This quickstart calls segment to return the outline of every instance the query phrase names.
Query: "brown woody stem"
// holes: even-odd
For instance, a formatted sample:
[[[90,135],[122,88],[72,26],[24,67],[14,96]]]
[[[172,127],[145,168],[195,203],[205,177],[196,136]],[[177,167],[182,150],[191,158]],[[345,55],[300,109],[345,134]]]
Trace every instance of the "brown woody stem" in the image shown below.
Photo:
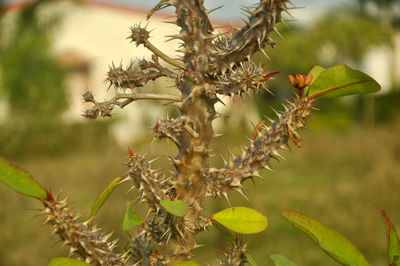
[[[181,101],[181,96],[165,94],[158,94],[144,93],[142,94],[131,93],[127,94],[117,94],[115,98],[117,99],[115,100],[124,99],[128,99],[132,101],[141,100],[166,100],[168,101],[177,102]]]

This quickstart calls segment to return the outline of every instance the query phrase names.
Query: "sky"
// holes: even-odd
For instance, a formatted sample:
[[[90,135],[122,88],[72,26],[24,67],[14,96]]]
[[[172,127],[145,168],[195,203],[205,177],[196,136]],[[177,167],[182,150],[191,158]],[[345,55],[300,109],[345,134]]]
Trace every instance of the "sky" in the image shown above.
[[[303,8],[294,10],[291,12],[298,21],[304,22],[308,22],[313,19],[310,17],[315,17],[316,12],[325,11],[333,7],[348,2],[346,3],[353,2],[350,0],[291,0],[297,7],[305,7]],[[208,9],[214,8],[223,5],[223,8],[215,11],[211,17],[218,18],[225,20],[239,20],[241,16],[240,5],[249,6],[260,1],[255,0],[205,0],[205,7]],[[103,1],[117,3],[121,3],[125,5],[133,5],[140,6],[146,8],[150,8],[157,4],[160,0],[96,0],[99,1]]]
[[[240,5],[248,6],[256,3],[260,1],[254,0],[205,0],[205,5],[207,9],[215,8],[222,5],[224,7],[216,11],[213,16],[218,17],[225,19],[238,20],[241,16]],[[336,5],[342,4],[346,2],[352,2],[348,0],[291,0],[297,7],[304,7],[304,8],[293,10],[291,13],[296,17],[297,14],[301,16],[308,14],[315,14],[314,12],[318,10],[326,10]],[[151,7],[158,3],[158,0],[115,0],[113,1],[131,5],[139,5],[143,7]],[[305,19],[309,20],[308,18]]]
[[[320,14],[329,9],[335,6],[346,3],[353,2],[352,0],[291,0],[298,7],[304,7],[298,9],[292,10],[291,13],[300,23],[306,23],[312,21],[312,19],[316,17],[316,14]],[[224,20],[239,20],[241,16],[240,5],[248,6],[258,2],[257,0],[205,0],[205,5],[207,9],[214,8],[223,5],[223,7],[213,13],[212,18],[218,18]],[[160,0],[93,0],[100,2],[105,2],[130,6],[137,6],[145,8],[150,8],[157,4]],[[5,2],[18,2],[24,0],[5,0]]]

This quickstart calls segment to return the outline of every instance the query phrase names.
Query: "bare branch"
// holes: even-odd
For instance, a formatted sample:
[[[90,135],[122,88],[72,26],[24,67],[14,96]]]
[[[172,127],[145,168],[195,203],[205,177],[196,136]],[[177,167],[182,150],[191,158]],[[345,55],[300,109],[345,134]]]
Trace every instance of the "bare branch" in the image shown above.
[[[266,82],[269,79],[273,76],[279,73],[279,71],[270,73],[267,73],[263,68],[259,67],[254,64],[249,62],[245,62],[240,64],[237,68],[230,70],[224,74],[219,76],[217,81],[214,82],[214,92],[220,94],[232,96],[235,95],[249,94],[250,90],[257,90],[261,88],[271,92],[267,89]]]
[[[90,92],[86,92],[83,96],[85,102],[93,103],[93,107],[88,109],[84,112],[83,116],[89,119],[96,119],[99,114],[103,117],[111,117],[112,111],[115,105],[119,106],[121,109],[134,101],[139,100],[164,100],[172,102],[181,102],[181,96],[175,95],[165,94],[139,93],[117,93],[115,97],[108,101],[102,102],[97,102],[93,96]],[[123,100],[122,102],[119,100]]]
[[[276,159],[283,158],[278,151],[288,145],[288,140],[292,140],[299,148],[301,144],[301,139],[296,130],[304,128],[306,124],[306,119],[311,113],[313,100],[310,100],[305,97],[299,97],[295,102],[284,105],[285,111],[281,113],[277,113],[278,117],[275,121],[271,120],[272,125],[270,127],[264,126],[262,130],[256,129],[259,136],[251,140],[251,144],[248,148],[244,149],[242,156],[237,156],[230,162],[226,163],[222,169],[214,169],[212,168],[208,170],[208,190],[207,194],[210,196],[224,195],[226,198],[228,190],[235,190],[243,194],[242,183],[248,179],[259,175],[259,171],[263,168],[271,170],[269,163],[271,158]]]
[[[290,0],[262,0],[253,8],[244,8],[244,10],[248,15],[248,20],[244,22],[247,24],[241,28],[230,41],[226,43],[225,49],[223,49],[212,57],[208,72],[212,75],[227,71],[229,67],[236,65],[240,62],[248,58],[257,51],[261,50],[263,53],[265,45],[269,45],[274,46],[275,43],[269,36],[272,31],[279,33],[277,29],[276,24],[283,21],[281,13],[288,10],[287,3],[290,3]],[[219,51],[222,48],[220,44]]]
[[[121,93],[117,94],[113,101],[115,102],[119,100],[120,99],[129,99],[133,101],[140,100],[165,100],[173,102],[177,102],[181,101],[181,96],[176,95],[164,94],[141,93],[129,93],[125,94]]]
[[[160,65],[158,61],[158,57],[156,55],[152,55],[153,62],[148,61],[144,59],[139,62],[138,66],[140,67],[141,71],[137,71],[139,70],[135,63],[136,62],[131,62],[128,67],[124,68],[121,63],[117,68],[113,63],[110,67],[107,73],[107,77],[106,82],[108,82],[110,86],[114,86],[115,88],[130,89],[132,90],[138,87],[141,87],[151,80],[155,80],[160,77],[166,77],[174,79],[178,76],[175,73]]]
[[[148,40],[150,33],[144,26],[144,28],[140,26],[140,24],[134,26],[130,28],[131,30],[131,35],[127,38],[131,39],[131,41],[136,43],[136,47],[143,43],[144,46],[166,62],[174,66],[184,69],[185,65],[181,62],[174,60],[165,54],[157,48],[150,42]]]
[[[122,182],[130,180],[134,183],[131,189],[135,188],[139,189],[141,193],[139,197],[140,201],[147,203],[151,211],[158,212],[161,208],[160,201],[168,197],[166,196],[171,193],[170,188],[171,188],[171,184],[168,179],[163,179],[156,171],[151,168],[151,162],[144,156],[138,153],[129,150],[129,154],[128,159],[126,164],[129,169]]]
[[[109,241],[112,234],[102,234],[96,226],[91,224],[91,220],[84,222],[79,222],[79,217],[71,212],[66,199],[60,201],[59,197],[54,197],[50,194],[51,198],[42,201],[44,207],[41,214],[47,217],[45,223],[52,227],[52,233],[57,235],[64,244],[70,246],[69,255],[73,257],[76,257],[88,263],[94,263],[97,265],[126,265],[127,258],[123,255],[113,251],[116,246],[117,240]]]

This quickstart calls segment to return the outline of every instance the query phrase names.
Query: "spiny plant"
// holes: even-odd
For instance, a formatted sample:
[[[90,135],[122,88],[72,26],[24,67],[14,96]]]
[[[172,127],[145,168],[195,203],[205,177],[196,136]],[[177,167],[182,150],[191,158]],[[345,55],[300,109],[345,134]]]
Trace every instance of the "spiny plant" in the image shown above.
[[[152,52],[151,60],[145,59],[127,65],[111,66],[107,74],[107,83],[116,90],[113,98],[99,103],[89,91],[83,95],[84,101],[92,106],[83,113],[85,118],[110,117],[115,106],[122,108],[137,100],[164,100],[176,107],[179,113],[176,117],[157,121],[152,130],[156,139],[170,139],[178,147],[178,154],[171,160],[176,171],[166,177],[152,168],[152,159],[129,149],[125,173],[111,181],[93,204],[90,217],[83,221],[70,210],[67,200],[42,187],[26,172],[4,159],[0,159],[0,180],[13,189],[28,196],[39,199],[43,204],[41,212],[52,231],[69,249],[69,258],[56,258],[48,265],[85,265],[89,263],[97,265],[199,265],[192,259],[194,250],[202,244],[196,242],[196,235],[213,226],[222,231],[233,241],[218,262],[222,265],[233,265],[256,264],[243,243],[243,234],[259,233],[268,227],[267,218],[259,212],[247,207],[231,207],[209,216],[203,215],[206,198],[228,197],[228,192],[234,190],[244,195],[243,182],[258,176],[261,169],[271,169],[269,161],[281,159],[280,150],[289,148],[289,141],[300,147],[303,142],[298,131],[305,127],[317,99],[324,97],[337,97],[346,95],[378,91],[380,87],[370,76],[342,65],[325,69],[316,65],[308,75],[288,76],[295,91],[294,97],[282,106],[282,111],[277,111],[274,119],[264,120],[257,124],[247,146],[240,155],[235,156],[220,169],[209,166],[210,142],[216,135],[213,130],[212,121],[220,116],[214,108],[223,96],[241,96],[260,89],[268,90],[265,82],[279,72],[270,72],[252,62],[251,56],[258,51],[263,53],[266,46],[275,46],[271,33],[278,33],[277,23],[286,23],[281,14],[292,8],[289,0],[262,0],[257,4],[244,10],[248,16],[243,27],[228,32],[216,33],[208,15],[213,10],[206,10],[203,5],[204,0],[161,0],[147,15],[148,20],[156,11],[170,6],[175,8],[175,20],[169,22],[178,26],[180,31],[169,38],[179,40],[181,57],[175,60],[159,50],[149,41],[150,31],[139,24],[132,27],[129,39],[138,46],[142,45]],[[131,182],[131,189],[139,190],[139,200],[148,205],[148,214],[142,219],[129,201],[122,226],[125,231],[135,228],[134,233],[128,235],[129,247],[125,253],[119,253],[114,249],[118,240],[110,241],[111,234],[103,234],[94,223],[94,217],[116,186],[124,182]],[[282,216],[311,236],[328,254],[344,265],[369,265],[363,255],[343,236],[308,216],[294,211],[283,211]],[[135,89],[161,77],[168,78],[175,82],[176,94],[138,93]],[[388,227],[390,265],[399,265],[400,244],[389,218],[384,214]],[[272,255],[275,265],[292,265],[289,260],[279,255]],[[237,233],[235,238],[227,228]],[[160,59],[166,63],[161,65]]]

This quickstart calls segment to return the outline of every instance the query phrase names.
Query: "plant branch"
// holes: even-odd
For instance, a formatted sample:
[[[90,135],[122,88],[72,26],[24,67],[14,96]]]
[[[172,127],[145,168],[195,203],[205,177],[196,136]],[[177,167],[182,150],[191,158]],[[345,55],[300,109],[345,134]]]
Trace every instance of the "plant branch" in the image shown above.
[[[164,94],[143,93],[129,93],[123,94],[125,93],[121,93],[116,95],[115,99],[112,101],[117,101],[120,99],[129,99],[133,101],[140,100],[165,100],[173,102],[177,102],[181,101],[181,96],[176,95]]]
[[[289,102],[288,105],[284,105],[285,111],[281,113],[276,112],[278,118],[275,120],[271,120],[271,127],[265,126],[260,130],[256,128],[256,138],[252,139],[249,147],[244,149],[242,156],[236,156],[232,161],[225,163],[225,166],[221,169],[210,168],[208,171],[208,187],[207,192],[208,196],[223,196],[227,197],[228,190],[235,190],[244,195],[242,189],[242,183],[248,179],[259,175],[259,171],[263,168],[271,170],[269,163],[271,158],[276,159],[283,158],[278,151],[287,147],[290,139],[299,147],[301,146],[301,139],[296,131],[305,127],[307,117],[311,114],[313,100],[308,99],[305,97],[298,97],[295,102]]]
[[[44,207],[41,214],[47,217],[45,223],[52,227],[52,233],[58,235],[59,239],[66,245],[70,246],[69,255],[79,258],[88,263],[96,263],[96,265],[126,265],[127,258],[124,255],[113,252],[115,246],[118,240],[108,241],[112,234],[105,235],[105,234],[99,232],[95,225],[91,225],[90,220],[85,222],[78,222],[79,217],[71,213],[66,200],[61,200],[57,197],[55,198],[51,197],[51,200],[42,200]]]
[[[246,25],[244,26],[227,42],[225,47],[218,47],[221,51],[217,53],[211,58],[208,73],[212,75],[216,75],[219,73],[227,71],[229,67],[236,65],[240,62],[247,59],[256,52],[260,51],[264,53],[264,49],[265,45],[275,46],[275,43],[269,35],[273,31],[280,35],[277,29],[276,24],[283,21],[281,14],[284,11],[288,11],[286,4],[291,2],[288,0],[262,0],[253,8],[248,8],[243,10],[248,13],[248,21],[245,21]]]
[[[142,93],[117,93],[115,97],[108,101],[102,102],[97,102],[93,96],[90,92],[86,92],[83,96],[85,102],[93,103],[93,106],[90,108],[85,110],[83,116],[89,119],[96,119],[99,114],[103,117],[111,117],[112,111],[115,105],[119,106],[121,109],[134,101],[141,100],[164,100],[172,102],[181,102],[181,96],[176,95],[164,94]],[[123,100],[122,102],[119,100]]]
[[[158,61],[158,56],[153,54],[152,57],[153,62],[144,59],[139,61],[137,66],[134,61],[130,63],[128,67],[124,68],[121,63],[117,68],[113,63],[110,67],[107,73],[107,77],[106,82],[117,89],[119,88],[132,90],[138,87],[142,87],[151,80],[155,80],[160,77],[167,77],[173,79],[177,78],[177,75],[175,73],[160,65]]]
[[[173,59],[168,56],[161,51],[157,48],[151,43],[147,40],[146,40],[144,44],[144,46],[155,54],[163,60],[168,63],[172,65],[180,68],[183,69],[185,68],[185,64],[184,63]]]
[[[267,88],[266,81],[275,75],[279,73],[279,71],[268,73],[262,68],[257,66],[250,62],[240,63],[239,67],[230,70],[224,74],[219,76],[218,80],[214,81],[213,88],[215,93],[232,96],[235,95],[249,94],[250,90],[257,90],[261,88],[266,90],[271,93]]]
[[[136,26],[131,27],[131,35],[127,38],[131,39],[131,41],[136,43],[136,47],[143,43],[144,46],[166,62],[174,66],[184,69],[185,65],[181,62],[175,60],[171,58],[165,54],[153,45],[148,39],[150,35],[150,32],[144,26],[144,28],[139,25],[134,25]]]

